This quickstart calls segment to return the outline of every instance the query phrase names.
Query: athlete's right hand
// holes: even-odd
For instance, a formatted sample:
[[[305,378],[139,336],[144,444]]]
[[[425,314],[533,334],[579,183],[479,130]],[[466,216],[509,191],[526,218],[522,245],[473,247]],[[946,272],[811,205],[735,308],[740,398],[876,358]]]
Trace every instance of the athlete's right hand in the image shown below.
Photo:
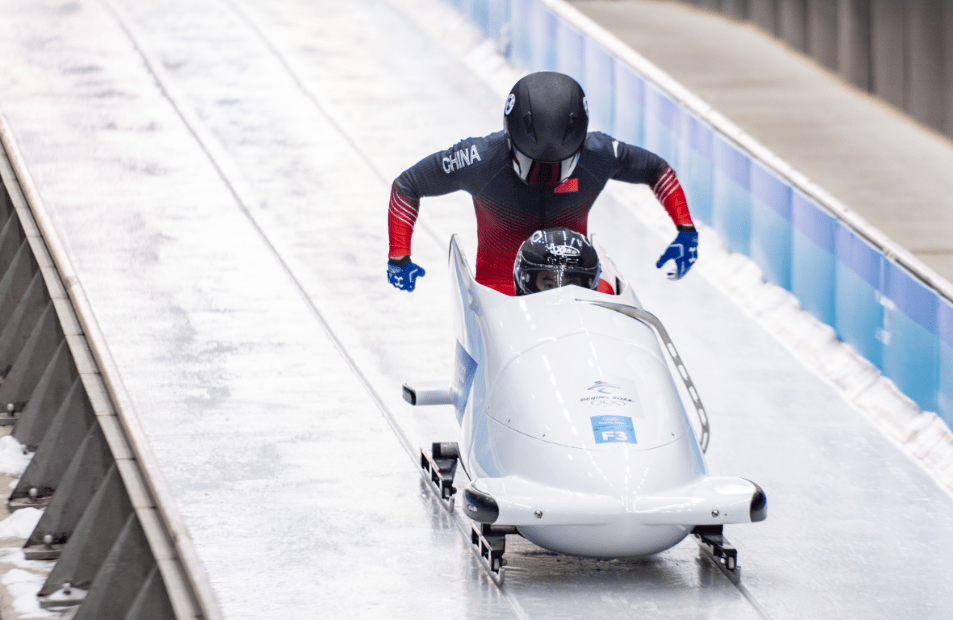
[[[417,278],[422,277],[427,273],[423,268],[411,261],[409,255],[398,259],[394,258],[389,258],[387,273],[388,280],[395,288],[410,292],[414,291]]]

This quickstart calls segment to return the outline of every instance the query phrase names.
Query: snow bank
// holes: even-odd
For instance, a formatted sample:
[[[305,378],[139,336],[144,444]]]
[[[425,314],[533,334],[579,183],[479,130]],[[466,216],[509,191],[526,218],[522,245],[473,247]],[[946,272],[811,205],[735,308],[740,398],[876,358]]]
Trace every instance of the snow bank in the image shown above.
[[[37,597],[37,593],[45,582],[46,576],[33,573],[16,567],[0,577],[0,583],[2,583],[13,598],[12,605],[21,618],[58,618],[59,614],[43,610],[40,606]]]
[[[32,457],[32,454],[25,454],[23,447],[13,436],[5,436],[0,439],[0,472],[8,474],[20,475],[24,472]]]
[[[24,508],[14,512],[0,523],[0,538],[20,538],[24,539],[29,538],[43,514],[42,510],[35,508]]]

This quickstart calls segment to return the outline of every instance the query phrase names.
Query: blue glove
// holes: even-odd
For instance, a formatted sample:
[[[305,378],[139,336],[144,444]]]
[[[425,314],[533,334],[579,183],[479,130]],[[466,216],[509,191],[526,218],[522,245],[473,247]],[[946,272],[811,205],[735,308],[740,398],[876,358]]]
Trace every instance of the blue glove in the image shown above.
[[[415,290],[416,279],[425,275],[425,270],[421,267],[411,261],[409,257],[405,257],[399,261],[390,260],[387,271],[388,280],[395,288],[411,292]]]
[[[690,269],[697,259],[698,234],[695,230],[688,232],[679,232],[676,238],[670,245],[657,262],[657,268],[662,268],[665,263],[669,261],[674,261],[675,269],[667,274],[668,278],[672,280],[677,280],[684,276]]]

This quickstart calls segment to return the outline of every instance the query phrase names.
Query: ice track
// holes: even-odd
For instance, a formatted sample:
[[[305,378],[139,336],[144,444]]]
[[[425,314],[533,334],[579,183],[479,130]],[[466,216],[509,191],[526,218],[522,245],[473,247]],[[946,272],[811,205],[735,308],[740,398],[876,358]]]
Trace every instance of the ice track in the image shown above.
[[[736,587],[689,541],[646,560],[602,562],[555,555],[516,539],[508,542],[506,583],[498,588],[470,552],[465,516],[447,513],[427,490],[417,471],[416,447],[455,437],[450,408],[412,409],[401,400],[400,386],[407,377],[443,377],[449,372],[446,249],[451,233],[460,233],[472,259],[476,224],[466,196],[424,201],[414,243],[414,258],[429,270],[413,295],[394,290],[385,281],[386,207],[391,178],[421,157],[465,137],[498,130],[504,98],[473,71],[482,51],[467,56],[431,35],[443,6],[422,0],[123,1],[56,3],[1,0],[0,5],[0,103],[80,276],[227,618],[666,618],[938,618],[953,615],[948,553],[953,549],[953,506],[949,497],[824,383],[697,274],[673,285],[656,273],[653,263],[666,244],[635,217],[633,204],[652,198],[646,191],[607,193],[595,207],[589,223],[651,311],[664,320],[709,409],[712,427],[709,465],[717,474],[748,476],[762,484],[771,502],[768,522],[727,530],[740,555],[742,582]],[[507,71],[482,63],[481,76],[506,81]],[[402,11],[425,10],[425,27]]]

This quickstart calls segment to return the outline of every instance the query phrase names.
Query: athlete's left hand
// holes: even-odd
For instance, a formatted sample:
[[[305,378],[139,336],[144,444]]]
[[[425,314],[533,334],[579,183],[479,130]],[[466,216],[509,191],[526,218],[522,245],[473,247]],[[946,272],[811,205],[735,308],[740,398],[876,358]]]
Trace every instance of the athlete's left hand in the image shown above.
[[[657,268],[662,268],[668,261],[674,261],[674,266],[666,274],[669,279],[678,280],[688,272],[697,259],[698,231],[692,231],[679,232],[676,238],[670,245],[657,262]]]
[[[400,259],[391,258],[388,262],[387,276],[390,283],[397,289],[413,292],[418,278],[425,276],[426,272],[423,268],[411,261],[409,255]]]

